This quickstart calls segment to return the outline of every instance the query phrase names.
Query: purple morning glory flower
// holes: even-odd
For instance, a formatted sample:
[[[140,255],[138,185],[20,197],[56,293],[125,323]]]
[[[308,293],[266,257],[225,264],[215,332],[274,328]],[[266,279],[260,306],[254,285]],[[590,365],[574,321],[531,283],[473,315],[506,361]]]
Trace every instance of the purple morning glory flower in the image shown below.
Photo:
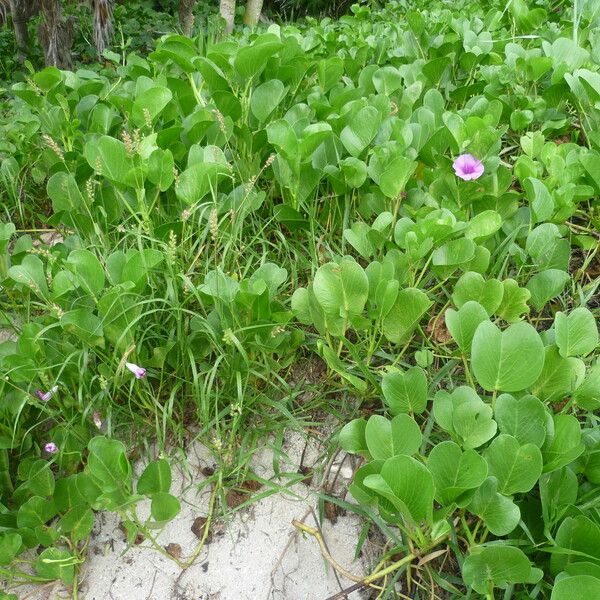
[[[146,369],[139,366],[133,363],[126,362],[125,364],[126,368],[132,372],[138,380],[146,376]]]
[[[56,454],[59,450],[57,445],[53,442],[50,442],[45,444],[44,448],[45,452],[49,453],[50,454]]]
[[[453,167],[456,175],[465,181],[478,179],[484,172],[484,167],[480,160],[477,159],[470,154],[462,154],[453,162]]]
[[[41,401],[45,402],[49,401],[52,397],[58,390],[58,386],[54,385],[48,392],[44,392],[40,390],[36,390],[36,394]]]

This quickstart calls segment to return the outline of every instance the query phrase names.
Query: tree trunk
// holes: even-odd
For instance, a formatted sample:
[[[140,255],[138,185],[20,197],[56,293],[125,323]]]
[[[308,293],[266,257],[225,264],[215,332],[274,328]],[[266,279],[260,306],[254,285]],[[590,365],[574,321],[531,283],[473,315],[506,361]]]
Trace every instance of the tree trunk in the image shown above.
[[[9,0],[9,6],[12,19],[19,60],[23,62],[28,53],[28,46],[29,40],[27,24],[31,17],[38,12],[39,8],[37,1],[25,0]]]
[[[178,14],[179,12],[179,20],[182,31],[185,36],[191,36],[193,28],[194,20],[193,9],[196,0],[180,0]]]
[[[225,21],[225,33],[229,34],[233,32],[235,15],[236,0],[220,0],[220,12],[221,16]]]
[[[258,24],[262,9],[263,4],[263,0],[246,0],[246,5],[244,17],[244,24],[249,26],[254,27]]]
[[[93,13],[93,36],[98,55],[100,57],[108,44],[114,32],[112,20],[112,5],[111,0],[92,0],[91,2]]]
[[[44,52],[46,65],[66,69],[72,69],[72,64],[71,50],[74,34],[73,18],[71,17],[66,20],[62,20],[62,12],[59,0],[41,0],[41,12],[43,17],[43,21],[38,28],[38,36]]]

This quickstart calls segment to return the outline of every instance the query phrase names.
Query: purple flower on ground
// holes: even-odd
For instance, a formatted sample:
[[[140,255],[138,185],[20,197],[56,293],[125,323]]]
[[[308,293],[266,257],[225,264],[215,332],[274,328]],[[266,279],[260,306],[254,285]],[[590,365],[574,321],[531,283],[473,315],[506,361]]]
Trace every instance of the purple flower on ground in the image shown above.
[[[146,369],[132,363],[126,362],[125,364],[126,368],[132,372],[138,380],[146,376]]]
[[[456,175],[465,181],[478,179],[484,172],[484,167],[480,160],[477,159],[470,154],[462,154],[453,162],[453,167]]]
[[[57,445],[53,442],[50,442],[45,444],[44,448],[45,452],[49,453],[50,454],[56,454],[59,450]]]
[[[36,394],[41,401],[45,402],[49,401],[52,397],[58,390],[58,386],[54,385],[48,392],[44,392],[40,390],[36,390]]]

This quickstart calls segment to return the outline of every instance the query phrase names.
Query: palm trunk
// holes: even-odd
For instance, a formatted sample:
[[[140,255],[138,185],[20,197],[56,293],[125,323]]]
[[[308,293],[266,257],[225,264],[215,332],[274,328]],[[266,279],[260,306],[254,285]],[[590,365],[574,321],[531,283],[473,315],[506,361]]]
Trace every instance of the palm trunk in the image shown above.
[[[180,0],[178,14],[179,12],[179,18],[180,26],[184,35],[191,36],[193,28],[194,21],[193,8],[196,0]]]
[[[55,66],[64,69],[72,69],[72,64],[71,49],[74,35],[73,18],[71,17],[65,20],[62,19],[62,12],[59,0],[41,0],[41,12],[43,17],[43,21],[38,28],[38,36],[45,55],[45,61],[47,66]]]
[[[93,32],[94,42],[98,55],[100,57],[106,48],[113,34],[114,30],[112,20],[112,5],[111,0],[92,0],[93,18]]]
[[[244,17],[244,24],[249,26],[254,27],[258,24],[262,10],[263,0],[247,0],[246,5]]]
[[[220,12],[221,16],[225,21],[225,33],[229,34],[233,32],[235,15],[236,0],[220,0]]]
[[[38,8],[36,2],[25,0],[9,0],[9,6],[12,19],[19,60],[23,62],[28,53],[28,48],[29,40],[27,24],[31,17],[36,13]]]

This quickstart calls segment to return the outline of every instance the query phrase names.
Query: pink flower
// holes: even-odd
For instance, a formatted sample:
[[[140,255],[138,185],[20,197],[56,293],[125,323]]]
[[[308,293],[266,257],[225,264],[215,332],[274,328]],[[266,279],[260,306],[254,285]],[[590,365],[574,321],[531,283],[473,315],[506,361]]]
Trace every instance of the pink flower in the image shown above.
[[[40,390],[36,390],[36,394],[41,401],[45,402],[49,401],[52,397],[58,390],[58,386],[54,385],[48,392],[44,392]]]
[[[456,175],[465,181],[478,179],[484,172],[484,167],[480,160],[477,159],[470,154],[462,154],[453,162],[453,167]]]
[[[44,448],[45,452],[49,453],[50,454],[56,454],[59,450],[58,446],[54,443],[50,442],[45,444]]]
[[[132,363],[126,362],[125,364],[126,368],[132,372],[138,380],[146,376],[146,369]]]
[[[95,426],[99,429],[101,429],[102,425],[102,420],[99,412],[98,411],[94,411],[92,417],[93,422]]]

